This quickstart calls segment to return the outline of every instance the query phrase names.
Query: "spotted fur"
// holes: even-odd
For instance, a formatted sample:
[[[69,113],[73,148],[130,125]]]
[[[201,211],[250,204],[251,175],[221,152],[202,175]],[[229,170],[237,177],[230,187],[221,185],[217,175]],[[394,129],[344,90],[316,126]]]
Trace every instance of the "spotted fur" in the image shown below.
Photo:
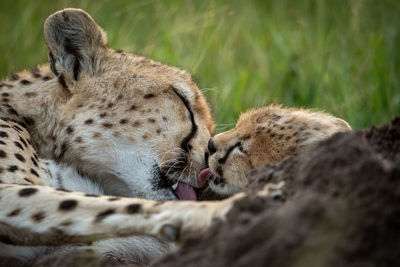
[[[272,164],[278,163],[288,156],[293,156],[304,152],[318,142],[338,132],[347,131],[351,130],[349,124],[343,120],[325,113],[304,109],[284,108],[277,105],[272,105],[262,108],[256,109],[246,112],[240,116],[235,128],[217,135],[212,138],[209,143],[209,165],[211,172],[207,175],[208,181],[203,181],[203,183],[208,183],[212,190],[222,195],[231,195],[241,191],[247,186],[248,182],[247,175],[249,171],[267,163]]]
[[[29,261],[47,249],[31,249],[23,246],[48,246],[90,242],[106,238],[142,234],[154,234],[156,230],[148,231],[138,214],[142,215],[156,202],[134,199],[125,199],[121,197],[141,198],[166,201],[178,199],[170,185],[179,181],[198,187],[197,175],[204,166],[206,147],[214,127],[206,101],[189,74],[182,70],[156,62],[146,58],[108,48],[105,33],[86,12],[78,9],[65,9],[50,16],[44,23],[44,36],[49,52],[49,64],[11,75],[0,84],[0,256],[13,256]],[[145,236],[123,241],[129,251],[131,247],[138,250],[124,254],[129,260],[147,263],[165,253],[170,246],[164,241]],[[114,253],[105,249],[108,245],[102,241],[95,246],[104,254]],[[113,195],[106,198],[97,195]]]

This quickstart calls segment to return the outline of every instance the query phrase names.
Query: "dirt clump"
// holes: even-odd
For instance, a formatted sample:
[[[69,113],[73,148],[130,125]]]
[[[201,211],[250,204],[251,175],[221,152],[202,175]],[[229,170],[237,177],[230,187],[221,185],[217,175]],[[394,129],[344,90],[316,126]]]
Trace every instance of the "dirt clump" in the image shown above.
[[[203,236],[186,240],[181,250],[167,256],[154,265],[159,266],[390,266],[400,266],[400,168],[400,116],[392,120],[391,124],[366,130],[337,134],[323,141],[307,152],[299,156],[289,158],[277,165],[266,165],[249,173],[252,182],[248,189],[249,196],[236,202],[225,222],[217,221]],[[285,199],[255,197],[255,193],[268,183],[275,183],[285,181]]]

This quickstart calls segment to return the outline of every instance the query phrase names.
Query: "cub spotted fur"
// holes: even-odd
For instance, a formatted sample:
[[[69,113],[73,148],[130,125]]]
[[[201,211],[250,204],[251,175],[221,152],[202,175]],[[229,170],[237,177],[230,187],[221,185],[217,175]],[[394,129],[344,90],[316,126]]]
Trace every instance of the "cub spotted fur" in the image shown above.
[[[272,164],[277,163],[289,156],[302,153],[318,142],[338,132],[351,130],[349,124],[343,120],[324,113],[305,109],[283,108],[277,105],[272,105],[266,107],[249,111],[241,115],[234,129],[216,135],[208,142],[209,158],[209,168],[203,170],[199,176],[199,182],[204,186],[208,184],[214,192],[224,195],[230,195],[242,191],[248,183],[247,177],[248,171],[268,163]]]

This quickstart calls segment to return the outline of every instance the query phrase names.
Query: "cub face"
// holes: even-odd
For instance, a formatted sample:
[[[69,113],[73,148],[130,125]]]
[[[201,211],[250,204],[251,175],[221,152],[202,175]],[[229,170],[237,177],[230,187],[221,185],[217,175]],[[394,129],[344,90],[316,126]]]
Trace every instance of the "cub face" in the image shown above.
[[[248,183],[247,174],[253,169],[265,164],[275,164],[287,157],[303,152],[319,141],[337,132],[351,130],[350,126],[343,120],[324,113],[301,109],[290,109],[277,106],[269,106],[263,108],[252,110],[241,115],[234,129],[221,133],[211,138],[208,145],[209,155],[209,168],[202,171],[198,178],[202,185],[208,184],[213,191],[222,195],[231,195],[243,190]]]

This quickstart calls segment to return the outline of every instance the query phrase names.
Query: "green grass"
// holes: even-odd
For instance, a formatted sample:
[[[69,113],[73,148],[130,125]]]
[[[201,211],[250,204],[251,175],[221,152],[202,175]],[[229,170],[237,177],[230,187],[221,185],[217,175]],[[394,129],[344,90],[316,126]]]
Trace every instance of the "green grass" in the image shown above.
[[[46,17],[55,11],[65,7],[79,7],[87,10],[107,32],[110,47],[147,56],[159,61],[184,68],[193,74],[212,107],[214,116],[219,125],[217,132],[233,126],[239,114],[249,108],[274,103],[281,103],[287,106],[315,108],[329,112],[346,119],[355,129],[388,122],[400,109],[400,1],[376,1],[368,0],[341,1],[306,0],[246,1],[154,1],[150,0],[132,1],[55,1],[1,0],[0,5],[0,49],[3,53],[0,59],[0,76],[4,77],[14,71],[21,70],[46,61],[47,57],[42,35],[42,24]]]

